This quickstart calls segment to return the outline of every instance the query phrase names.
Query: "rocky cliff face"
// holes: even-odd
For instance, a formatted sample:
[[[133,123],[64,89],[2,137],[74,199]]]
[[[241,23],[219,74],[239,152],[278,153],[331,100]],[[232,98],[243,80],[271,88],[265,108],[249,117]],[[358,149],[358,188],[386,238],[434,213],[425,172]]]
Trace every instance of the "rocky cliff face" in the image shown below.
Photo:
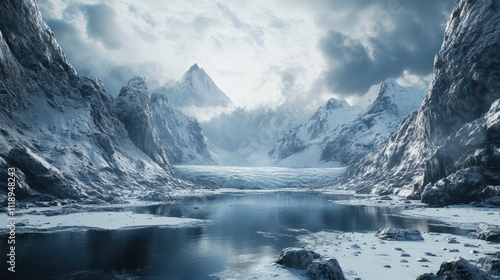
[[[500,2],[491,0],[483,1],[459,0],[456,5],[448,22],[442,47],[434,61],[434,76],[429,93],[418,112],[408,117],[402,122],[384,145],[380,152],[370,154],[358,165],[348,170],[344,178],[344,184],[362,191],[391,192],[406,196],[422,197],[422,201],[437,205],[485,200],[496,193],[487,191],[493,189],[500,184],[499,176],[500,148],[498,134],[499,119],[498,102],[500,95],[500,54],[498,50],[500,39]]]
[[[160,142],[157,131],[153,125],[153,119],[150,106],[151,98],[151,94],[144,78],[134,77],[129,81],[127,86],[123,87],[114,102],[114,111],[118,117],[124,124],[130,138],[136,146],[150,157],[157,163],[169,169],[169,162]]]
[[[99,80],[79,76],[66,59],[49,28],[42,20],[34,0],[5,0],[0,5],[0,164],[2,168],[11,167],[16,168],[16,174],[19,178],[19,191],[35,200],[58,198],[67,198],[78,199],[93,198],[103,201],[119,201],[119,191],[143,193],[153,189],[163,192],[182,185],[171,176],[168,163],[160,165],[135,146],[123,124],[113,112],[113,100]]]
[[[154,94],[151,101],[151,107],[153,119],[153,124],[159,136],[162,149],[167,155],[172,164],[211,164],[215,162],[207,148],[206,138],[202,132],[201,126],[195,118],[188,117],[179,110],[171,106],[167,97],[161,94]]]

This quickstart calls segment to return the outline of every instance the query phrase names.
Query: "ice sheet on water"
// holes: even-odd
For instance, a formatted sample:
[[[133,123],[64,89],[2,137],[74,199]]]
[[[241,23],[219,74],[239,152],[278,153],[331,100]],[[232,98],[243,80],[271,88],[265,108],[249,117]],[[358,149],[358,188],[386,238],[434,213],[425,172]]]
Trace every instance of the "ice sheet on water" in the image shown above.
[[[301,188],[322,187],[332,185],[329,183],[345,169],[341,168],[294,168],[272,167],[246,167],[224,166],[201,166],[182,165],[174,167],[174,171],[177,177],[197,183],[205,185],[218,186],[222,188],[257,189],[296,188]]]

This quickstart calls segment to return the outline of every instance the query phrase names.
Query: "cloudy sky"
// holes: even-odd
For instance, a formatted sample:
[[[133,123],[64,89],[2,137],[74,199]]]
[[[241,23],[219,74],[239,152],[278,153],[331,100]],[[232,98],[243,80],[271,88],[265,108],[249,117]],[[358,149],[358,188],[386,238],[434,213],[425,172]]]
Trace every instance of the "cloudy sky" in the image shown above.
[[[151,88],[179,78],[194,62],[204,69],[236,105],[250,108],[265,104],[278,105],[288,101],[314,109],[330,97],[345,98],[352,103],[367,101],[376,93],[379,84],[389,77],[406,84],[414,83],[430,78],[434,56],[442,42],[445,25],[455,0],[256,0],[252,1],[232,0],[155,0],[134,1],[130,0],[37,0],[45,20],[51,28],[70,61],[81,74],[102,79],[112,94],[117,95],[120,88],[134,75],[145,76],[148,80]]]

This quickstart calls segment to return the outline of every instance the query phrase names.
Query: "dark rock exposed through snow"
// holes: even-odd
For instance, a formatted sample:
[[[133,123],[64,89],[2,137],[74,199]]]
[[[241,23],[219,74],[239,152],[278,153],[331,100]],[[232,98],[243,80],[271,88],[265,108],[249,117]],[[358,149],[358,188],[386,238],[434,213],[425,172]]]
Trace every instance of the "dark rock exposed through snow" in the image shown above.
[[[435,274],[431,273],[427,273],[418,277],[417,280],[493,280],[493,278],[482,271],[472,264],[466,260],[460,257],[457,257],[450,260],[443,262],[440,267],[439,271]]]
[[[393,241],[416,241],[423,240],[423,238],[418,230],[406,229],[388,228],[384,228],[379,230],[376,234],[376,235],[379,239]]]
[[[342,270],[338,262],[335,258],[329,258],[321,257],[318,253],[302,248],[289,247],[282,250],[279,259],[275,262],[281,265],[295,269],[306,270],[306,274],[310,280],[344,280],[345,278]]]

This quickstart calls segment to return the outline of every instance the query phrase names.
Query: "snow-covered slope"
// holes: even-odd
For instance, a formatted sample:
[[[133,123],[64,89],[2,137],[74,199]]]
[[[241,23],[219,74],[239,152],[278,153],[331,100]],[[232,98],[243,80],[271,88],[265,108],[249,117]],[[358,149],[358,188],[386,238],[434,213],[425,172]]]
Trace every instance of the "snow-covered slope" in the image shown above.
[[[269,152],[270,156],[278,160],[283,160],[295,154],[301,154],[306,150],[315,151],[310,156],[314,157],[317,162],[319,162],[319,152],[322,148],[324,144],[324,138],[333,131],[343,125],[352,122],[359,113],[359,107],[350,106],[346,101],[331,98],[327,103],[319,108],[307,122],[292,128],[277,141]],[[301,164],[300,158],[297,164]]]
[[[500,18],[498,14],[500,3],[492,0],[482,1],[458,0],[449,19],[442,47],[434,61],[434,77],[428,94],[418,112],[409,116],[399,125],[379,151],[366,156],[360,164],[349,169],[344,178],[344,185],[363,191],[374,191],[380,193],[392,192],[406,196],[422,197],[423,201],[435,205],[444,205],[454,203],[465,203],[498,198],[500,191],[496,186],[500,185],[500,122],[499,118],[500,76],[500,55],[497,48],[500,43]]]
[[[396,81],[389,79],[382,84],[378,95],[374,102],[367,109],[350,105],[345,100],[330,99],[325,105],[321,106],[307,122],[292,129],[275,144],[269,154],[278,160],[278,164],[283,165],[306,166],[324,165],[328,163],[346,165],[354,163],[376,147],[388,137],[390,133],[402,119],[406,115],[419,107],[427,91],[427,85],[410,87],[400,86]]]
[[[151,102],[151,107],[155,128],[158,133],[162,147],[172,164],[210,164],[215,162],[207,148],[206,137],[203,135],[201,127],[195,118],[188,117],[179,110],[174,108],[170,105],[169,101],[164,95],[158,94],[153,94]]]
[[[349,165],[355,163],[368,153],[375,150],[383,141],[387,140],[389,135],[405,116],[419,108],[428,91],[428,85],[404,87],[399,85],[396,81],[389,79],[381,85],[378,95],[373,104],[370,105],[367,111],[358,116],[354,121],[341,127],[326,137],[326,143],[321,152],[321,161],[337,161],[344,165]]]
[[[14,168],[17,180],[16,191],[20,198],[28,198],[34,201],[71,198],[76,200],[89,198],[95,201],[120,202],[120,193],[131,192],[143,195],[148,192],[154,190],[164,195],[174,188],[187,186],[176,179],[172,178],[168,163],[161,166],[142,151],[132,142],[124,125],[113,111],[113,100],[102,83],[98,80],[79,76],[66,59],[55,39],[54,35],[43,21],[34,0],[4,0],[0,7],[0,169]],[[7,183],[7,172],[1,172],[0,180]],[[0,196],[4,196],[7,188],[1,188]]]
[[[180,109],[184,113],[189,116],[194,117],[201,121],[207,120],[222,113],[234,110],[235,106],[222,90],[220,90],[206,72],[195,63],[183,76],[181,80],[169,85],[165,85],[155,90],[155,94],[167,97],[171,105]]]

